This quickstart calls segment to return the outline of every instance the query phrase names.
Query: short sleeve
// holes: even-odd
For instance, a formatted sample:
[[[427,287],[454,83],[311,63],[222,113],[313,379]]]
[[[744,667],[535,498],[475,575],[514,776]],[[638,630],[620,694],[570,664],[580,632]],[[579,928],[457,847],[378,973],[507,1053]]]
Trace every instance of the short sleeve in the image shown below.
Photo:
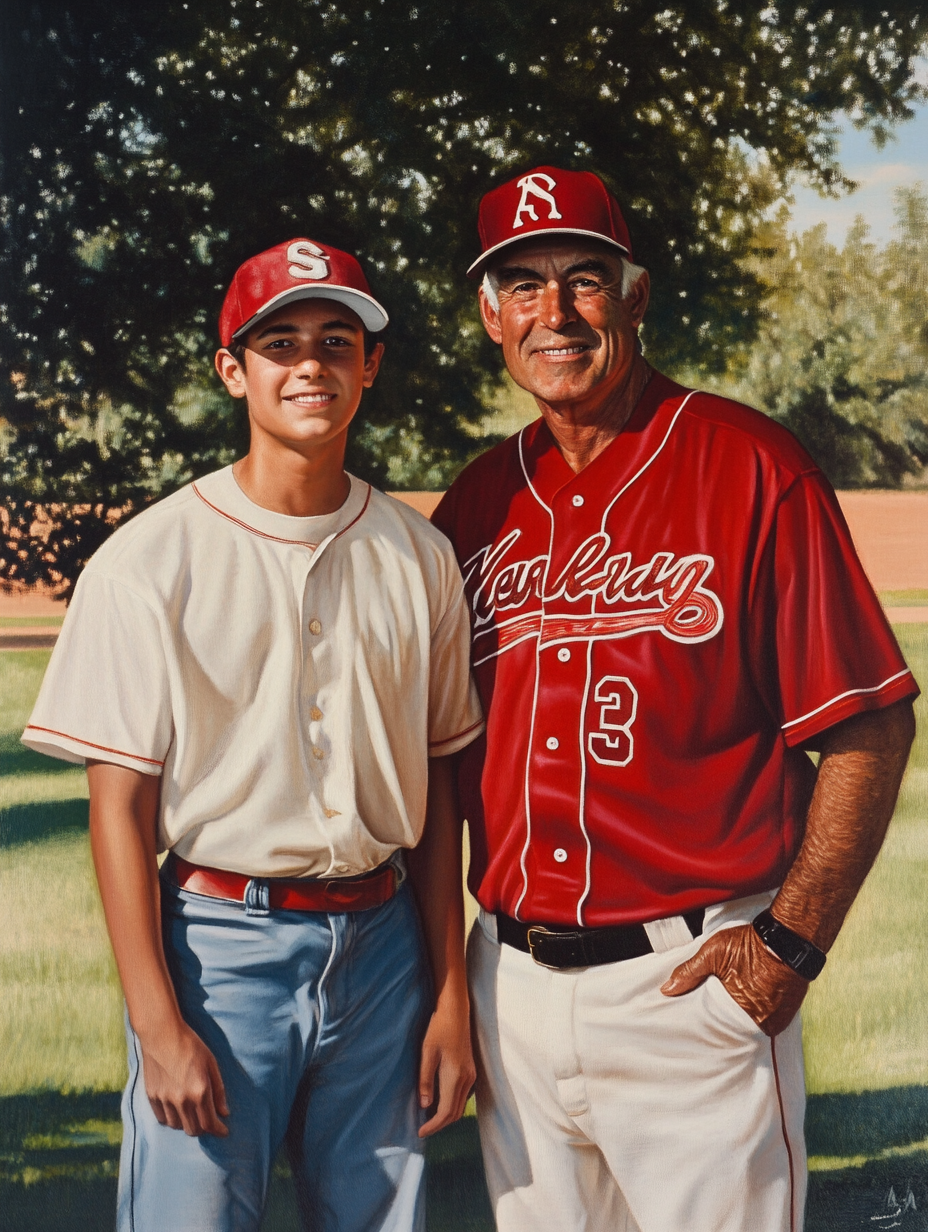
[[[777,509],[772,556],[774,581],[763,602],[775,604],[776,668],[778,677],[781,727],[788,745],[797,745],[856,713],[884,707],[918,693],[918,687],[907,666],[877,598],[859,560],[834,492],[817,471],[800,476],[783,497]],[[755,612],[755,627],[761,627],[765,614]]]
[[[49,664],[32,716],[21,740],[35,751],[78,763],[94,758],[153,775],[160,775],[172,738],[170,694],[161,630],[156,614],[144,601],[117,580],[90,571],[81,576]]]
[[[485,726],[477,691],[470,672],[470,627],[465,599],[456,564],[452,558],[450,563],[455,575],[453,598],[432,635],[429,681],[429,722],[428,749],[430,757],[446,756],[464,748],[480,735]]]

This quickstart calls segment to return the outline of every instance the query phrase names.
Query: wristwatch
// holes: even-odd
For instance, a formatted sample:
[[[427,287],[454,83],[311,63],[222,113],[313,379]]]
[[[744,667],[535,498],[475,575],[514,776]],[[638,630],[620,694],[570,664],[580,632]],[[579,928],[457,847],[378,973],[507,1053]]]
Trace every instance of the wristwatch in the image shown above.
[[[753,928],[767,949],[799,975],[809,981],[813,980],[821,973],[826,961],[826,954],[815,945],[775,919],[769,910],[765,910],[752,920]]]

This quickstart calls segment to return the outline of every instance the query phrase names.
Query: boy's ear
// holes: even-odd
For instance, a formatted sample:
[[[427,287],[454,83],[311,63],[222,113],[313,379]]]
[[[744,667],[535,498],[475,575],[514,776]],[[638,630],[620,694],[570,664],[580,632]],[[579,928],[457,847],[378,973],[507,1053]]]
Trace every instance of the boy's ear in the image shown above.
[[[244,398],[246,394],[245,374],[243,365],[227,348],[222,348],[216,352],[214,363],[217,373],[231,396],[235,398]]]
[[[366,389],[371,387],[377,375],[384,352],[384,343],[377,343],[365,358],[363,373],[363,384]]]

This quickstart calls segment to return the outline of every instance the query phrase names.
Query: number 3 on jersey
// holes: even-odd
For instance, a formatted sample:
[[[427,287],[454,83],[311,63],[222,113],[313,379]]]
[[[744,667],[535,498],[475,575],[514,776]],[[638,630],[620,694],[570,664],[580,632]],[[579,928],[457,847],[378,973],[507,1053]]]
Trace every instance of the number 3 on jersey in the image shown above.
[[[594,701],[600,704],[598,729],[590,732],[588,738],[589,752],[598,763],[606,765],[625,766],[631,761],[634,753],[634,739],[630,730],[637,714],[638,693],[627,677],[604,676],[597,682],[594,692]]]

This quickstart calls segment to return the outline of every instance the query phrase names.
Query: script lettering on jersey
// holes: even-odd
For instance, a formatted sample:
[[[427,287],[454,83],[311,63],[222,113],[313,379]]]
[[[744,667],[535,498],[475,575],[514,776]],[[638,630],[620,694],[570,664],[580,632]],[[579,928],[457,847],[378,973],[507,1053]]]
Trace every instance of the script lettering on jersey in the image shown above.
[[[515,528],[496,544],[482,548],[463,565],[464,577],[474,616],[475,663],[491,657],[528,638],[539,636],[543,647],[562,641],[592,638],[617,638],[652,629],[677,642],[702,642],[717,634],[723,623],[723,608],[717,595],[704,584],[714,568],[714,557],[702,553],[677,556],[669,551],[657,551],[647,562],[636,565],[629,550],[610,554],[612,539],[603,531],[584,539],[558,577],[544,589],[548,560],[546,555],[514,560],[510,554],[523,533]],[[575,613],[564,609],[564,602],[593,609]],[[533,610],[518,612],[530,604]]]

